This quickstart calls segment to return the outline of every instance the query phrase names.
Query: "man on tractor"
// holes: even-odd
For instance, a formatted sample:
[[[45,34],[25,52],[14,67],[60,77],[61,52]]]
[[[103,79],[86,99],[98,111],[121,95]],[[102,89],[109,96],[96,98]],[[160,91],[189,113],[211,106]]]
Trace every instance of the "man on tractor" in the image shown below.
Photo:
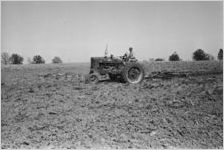
[[[133,52],[133,48],[131,46],[129,49],[129,52],[125,53],[125,56],[124,54],[123,58],[126,62],[129,61],[136,61],[136,57],[135,59]]]
[[[129,53],[127,55],[129,59],[133,59],[134,58],[133,49],[131,46],[129,49]]]

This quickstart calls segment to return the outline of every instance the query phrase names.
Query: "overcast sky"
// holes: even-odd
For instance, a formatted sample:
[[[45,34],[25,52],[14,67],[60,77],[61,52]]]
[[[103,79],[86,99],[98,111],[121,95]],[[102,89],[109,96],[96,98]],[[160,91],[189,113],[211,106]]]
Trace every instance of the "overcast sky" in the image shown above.
[[[223,47],[223,6],[221,1],[217,2],[189,2],[154,2],[150,1],[146,2],[79,2],[72,1],[68,2],[11,2],[2,2],[1,7],[2,14],[1,27],[2,32],[1,37],[1,52],[5,51],[11,53],[17,53],[23,56],[26,62],[27,58],[38,54],[44,57],[48,64],[54,56],[60,56],[64,62],[89,62],[91,56],[103,56],[107,43],[109,52],[117,56],[122,55],[127,51],[130,46],[134,48],[134,54],[140,60],[161,57],[167,59],[169,55],[176,51],[183,60],[191,60],[192,54],[196,49],[200,48],[217,57],[218,50]]]

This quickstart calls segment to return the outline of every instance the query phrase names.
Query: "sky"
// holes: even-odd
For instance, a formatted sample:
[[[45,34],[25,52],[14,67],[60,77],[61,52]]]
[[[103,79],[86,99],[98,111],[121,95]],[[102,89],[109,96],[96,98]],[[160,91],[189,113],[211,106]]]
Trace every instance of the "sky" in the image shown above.
[[[134,55],[140,60],[148,60],[151,58],[162,58],[167,59],[175,50],[183,60],[191,60],[193,52],[200,48],[216,57],[220,48],[223,48],[223,6],[222,1],[184,1],[164,2],[142,1],[116,2],[102,1],[97,2],[85,1],[81,2],[75,1],[69,1],[65,2],[61,1],[40,1],[36,2],[26,1],[8,1],[1,3],[1,52],[17,53],[23,56],[26,64],[27,57],[32,59],[34,55],[40,55],[45,59],[47,63],[51,63],[52,57],[59,56],[65,62],[90,62],[90,57],[97,56],[103,56],[107,45],[109,54],[116,56],[122,55],[127,52],[129,47],[133,47]]]

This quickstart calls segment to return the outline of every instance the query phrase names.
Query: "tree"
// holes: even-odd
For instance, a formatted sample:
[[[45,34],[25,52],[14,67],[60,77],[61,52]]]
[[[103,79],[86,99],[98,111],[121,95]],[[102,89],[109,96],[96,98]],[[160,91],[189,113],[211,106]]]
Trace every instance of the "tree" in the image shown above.
[[[198,61],[205,60],[209,60],[209,58],[207,54],[201,49],[196,50],[193,54],[193,60]]]
[[[157,58],[157,59],[154,60],[156,61],[163,61],[165,60],[161,58]]]
[[[2,52],[1,55],[1,63],[5,65],[9,64],[10,60],[9,61],[10,57],[9,54],[6,52]]]
[[[23,61],[25,59],[21,56],[17,54],[12,54],[10,58],[9,59],[12,64],[23,64]]]
[[[220,49],[218,55],[218,60],[223,60],[223,49]]]
[[[33,57],[33,63],[36,64],[44,64],[45,62],[45,60],[39,55],[37,55]]]
[[[61,61],[60,57],[56,57],[58,56],[54,57],[52,60],[52,63],[62,63],[62,59]]]
[[[175,52],[170,56],[169,57],[169,61],[180,61],[180,59],[179,55]]]

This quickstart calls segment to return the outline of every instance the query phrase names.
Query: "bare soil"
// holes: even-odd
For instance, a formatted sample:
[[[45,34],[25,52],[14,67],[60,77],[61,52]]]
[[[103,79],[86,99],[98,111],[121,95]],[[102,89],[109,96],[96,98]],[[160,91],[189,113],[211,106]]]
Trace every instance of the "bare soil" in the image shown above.
[[[212,74],[182,77],[162,78],[152,78],[146,79],[140,84],[132,85],[106,80],[96,84],[85,84],[83,74],[76,73],[59,67],[51,69],[2,68],[1,93],[1,148],[219,148],[223,148],[223,74]]]

